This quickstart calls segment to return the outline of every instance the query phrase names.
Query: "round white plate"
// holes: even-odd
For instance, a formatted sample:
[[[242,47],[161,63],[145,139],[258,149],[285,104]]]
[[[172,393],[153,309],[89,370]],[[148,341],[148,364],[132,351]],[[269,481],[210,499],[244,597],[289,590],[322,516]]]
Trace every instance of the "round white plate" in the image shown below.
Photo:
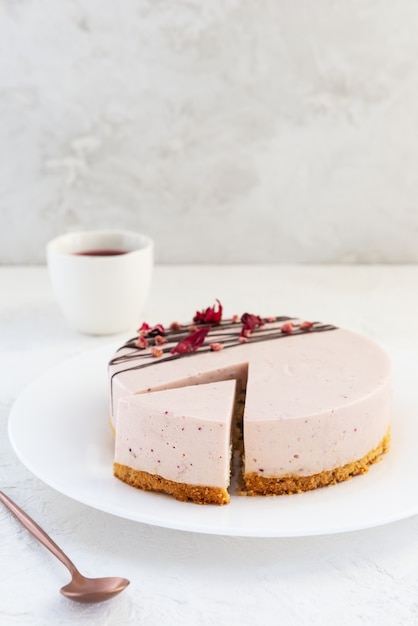
[[[418,491],[415,486],[418,475],[418,401],[417,397],[418,359],[404,354],[391,354],[394,368],[395,392],[391,450],[380,463],[373,466],[367,474],[337,485],[298,495],[271,497],[244,497],[232,496],[230,504],[222,507],[179,502],[168,496],[133,489],[113,476],[113,439],[108,420],[107,363],[114,349],[108,345],[66,361],[31,384],[14,403],[9,420],[9,436],[16,454],[32,473],[58,491],[82,503],[120,517],[168,528],[213,534],[262,537],[279,537],[302,536],[336,533],[380,525],[418,514]]]

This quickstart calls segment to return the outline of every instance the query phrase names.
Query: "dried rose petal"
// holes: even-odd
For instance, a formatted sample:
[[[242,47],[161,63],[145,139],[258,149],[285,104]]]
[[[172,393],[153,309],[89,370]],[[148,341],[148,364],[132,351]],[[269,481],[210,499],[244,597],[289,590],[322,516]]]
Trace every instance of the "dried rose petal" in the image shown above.
[[[210,347],[212,351],[219,351],[223,349],[223,345],[220,343],[215,342],[210,344]]]
[[[232,316],[231,321],[233,323],[237,323],[239,319],[239,316],[235,314],[235,315]]]
[[[191,334],[192,333],[196,332],[197,328],[198,327],[194,325],[190,325],[189,327],[188,325],[188,330]]]
[[[219,307],[216,310],[216,306],[205,308],[207,310],[197,311],[193,319],[194,322],[199,323],[219,324],[221,320],[223,308],[219,299],[215,299]]]
[[[138,333],[142,331],[148,331],[150,328],[149,324],[145,322],[143,322],[141,326],[137,331]]]
[[[164,354],[162,350],[156,347],[152,347],[151,350],[151,355],[156,358],[159,358]]]
[[[163,325],[161,324],[157,324],[150,328],[149,329],[149,335],[154,337],[160,335],[165,335],[165,329]]]
[[[287,322],[283,324],[282,323],[281,329],[280,327],[281,332],[288,334],[292,333],[293,331],[293,323],[291,322]]]
[[[144,336],[140,335],[136,340],[135,343],[136,347],[141,348],[139,349],[144,349],[148,347],[148,342],[146,338]]]
[[[158,345],[162,345],[166,343],[167,343],[167,339],[164,337],[160,335],[156,335],[155,338],[155,344]]]
[[[312,328],[314,324],[314,322],[307,321],[303,321],[300,325],[299,328],[302,330],[308,330]]]
[[[243,325],[242,327],[241,334],[242,336],[246,336],[250,333],[255,329],[261,326],[265,323],[263,319],[259,316],[253,314],[245,313],[241,316],[241,321]]]
[[[180,330],[182,326],[181,325],[179,322],[175,321],[171,323],[169,327],[170,329],[171,330],[176,331]]]
[[[192,352],[197,350],[203,344],[206,336],[212,327],[208,326],[201,328],[195,332],[188,336],[171,349],[171,354],[183,354]]]
[[[242,343],[248,343],[248,338],[245,336],[240,336],[239,338],[239,342]]]

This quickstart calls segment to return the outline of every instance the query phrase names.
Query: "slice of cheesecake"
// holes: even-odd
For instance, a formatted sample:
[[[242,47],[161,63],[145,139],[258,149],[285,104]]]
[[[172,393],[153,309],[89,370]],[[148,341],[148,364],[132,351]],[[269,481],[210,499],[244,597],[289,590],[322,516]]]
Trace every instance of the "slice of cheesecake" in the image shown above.
[[[172,495],[179,500],[200,503],[224,504],[229,502],[228,488],[230,481],[231,443],[236,391],[235,379],[213,383],[125,396],[119,400],[116,418],[114,475],[132,486],[146,490],[159,491]]]

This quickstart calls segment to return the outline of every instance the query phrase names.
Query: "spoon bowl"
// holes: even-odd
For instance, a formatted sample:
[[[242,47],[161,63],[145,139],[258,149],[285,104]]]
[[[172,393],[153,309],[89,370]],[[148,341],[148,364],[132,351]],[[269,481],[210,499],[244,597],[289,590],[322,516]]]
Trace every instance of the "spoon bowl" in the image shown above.
[[[90,578],[84,576],[77,572],[69,583],[61,588],[60,592],[65,596],[75,601],[86,603],[91,603],[100,602],[104,600],[110,599],[122,592],[129,584],[129,580],[118,577]]]
[[[66,566],[70,572],[72,577],[71,581],[60,590],[63,595],[75,601],[85,603],[95,603],[111,599],[125,589],[130,584],[128,579],[117,577],[95,578],[87,578],[81,574],[70,559],[62,550],[33,519],[6,495],[0,491],[0,500],[15,516],[29,532]]]

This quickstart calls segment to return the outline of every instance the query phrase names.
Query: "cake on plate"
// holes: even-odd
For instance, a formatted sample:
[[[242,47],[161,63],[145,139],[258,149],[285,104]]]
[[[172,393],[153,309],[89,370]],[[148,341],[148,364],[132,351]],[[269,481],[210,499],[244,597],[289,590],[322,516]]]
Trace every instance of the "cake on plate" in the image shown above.
[[[238,458],[240,467],[239,495],[277,495],[297,493],[340,482],[363,473],[388,450],[391,412],[391,367],[389,358],[383,349],[367,337],[333,325],[282,316],[266,317],[250,314],[223,319],[220,302],[198,313],[189,324],[172,324],[169,328],[144,323],[134,338],[126,342],[111,358],[109,366],[111,421],[115,434],[114,475],[132,486],[169,493],[178,499],[200,503],[227,503],[231,458]]]

